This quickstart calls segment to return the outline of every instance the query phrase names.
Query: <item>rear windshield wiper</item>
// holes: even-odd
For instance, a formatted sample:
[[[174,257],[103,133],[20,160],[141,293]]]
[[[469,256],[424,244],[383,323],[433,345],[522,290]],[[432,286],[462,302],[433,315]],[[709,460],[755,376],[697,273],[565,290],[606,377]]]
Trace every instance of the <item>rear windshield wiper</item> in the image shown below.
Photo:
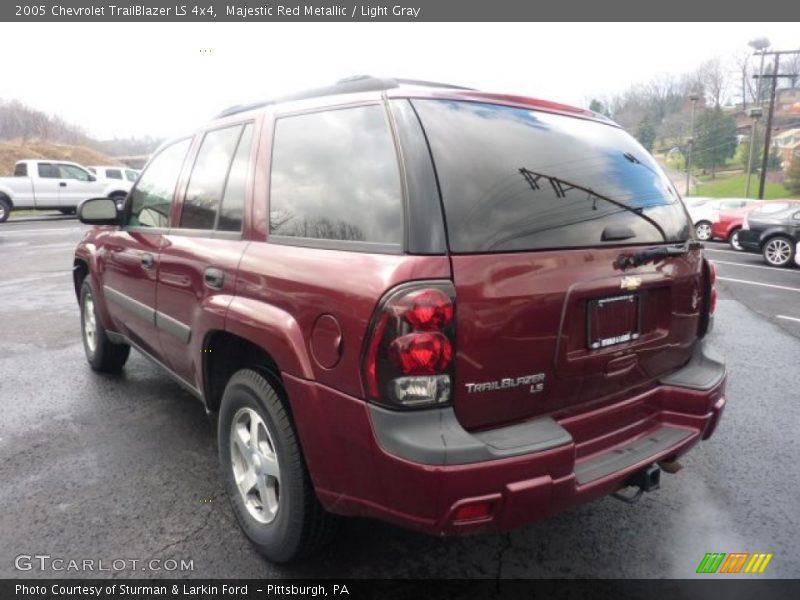
[[[686,254],[693,250],[701,249],[704,246],[700,242],[693,240],[689,240],[683,244],[672,246],[664,246],[648,248],[632,254],[621,254],[617,259],[614,266],[622,270],[629,268],[636,267],[652,262],[656,264],[668,257],[681,256]]]

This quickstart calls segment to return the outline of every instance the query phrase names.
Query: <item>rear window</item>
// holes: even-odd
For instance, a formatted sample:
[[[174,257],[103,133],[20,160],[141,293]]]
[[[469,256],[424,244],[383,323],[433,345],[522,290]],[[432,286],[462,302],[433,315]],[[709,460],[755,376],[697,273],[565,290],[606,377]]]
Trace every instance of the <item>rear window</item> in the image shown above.
[[[609,244],[648,244],[686,241],[690,230],[684,209],[673,186],[649,154],[628,134],[616,127],[592,121],[530,110],[484,103],[438,100],[416,100],[412,101],[426,130],[440,183],[451,250],[460,253],[519,251],[552,248],[588,247]]]

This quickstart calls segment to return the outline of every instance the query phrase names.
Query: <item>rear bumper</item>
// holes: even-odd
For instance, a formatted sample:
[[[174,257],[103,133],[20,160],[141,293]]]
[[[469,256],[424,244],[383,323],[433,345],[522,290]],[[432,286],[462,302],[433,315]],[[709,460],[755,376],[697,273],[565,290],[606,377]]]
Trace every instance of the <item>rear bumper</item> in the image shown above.
[[[761,252],[761,237],[760,232],[751,230],[743,230],[740,231],[738,241],[744,250],[757,253]]]
[[[340,514],[378,518],[426,532],[438,534],[511,529],[616,491],[628,477],[654,462],[676,458],[713,433],[724,408],[725,365],[700,343],[691,362],[646,392],[614,404],[562,418],[541,417],[523,423],[474,434],[461,429],[451,408],[410,413],[387,411],[318,384],[286,376],[285,380],[306,458],[320,500],[327,509]],[[460,521],[455,516],[461,506],[478,502],[490,504],[489,515]]]

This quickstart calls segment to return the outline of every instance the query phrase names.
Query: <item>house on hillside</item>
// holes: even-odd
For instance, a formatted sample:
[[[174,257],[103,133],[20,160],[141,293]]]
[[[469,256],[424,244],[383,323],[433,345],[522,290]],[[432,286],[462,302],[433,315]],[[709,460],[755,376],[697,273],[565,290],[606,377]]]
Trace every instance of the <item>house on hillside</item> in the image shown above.
[[[782,132],[774,136],[773,140],[773,144],[778,150],[784,171],[788,170],[790,164],[793,158],[800,153],[800,128],[794,128]]]
[[[775,113],[789,113],[800,114],[800,88],[787,88],[783,89],[777,90],[776,94]]]

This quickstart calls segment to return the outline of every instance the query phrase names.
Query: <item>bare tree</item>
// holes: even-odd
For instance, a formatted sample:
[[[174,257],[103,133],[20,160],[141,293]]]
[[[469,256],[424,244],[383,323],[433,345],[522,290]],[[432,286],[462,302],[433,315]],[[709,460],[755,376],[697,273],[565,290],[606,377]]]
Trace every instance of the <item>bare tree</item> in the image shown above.
[[[704,93],[712,106],[717,107],[721,106],[729,86],[729,78],[728,71],[722,59],[718,57],[704,62],[697,71],[698,80],[702,85]]]
[[[795,88],[800,80],[800,54],[791,54],[782,56],[779,64],[781,72],[790,75],[785,78],[789,84],[789,88]]]

